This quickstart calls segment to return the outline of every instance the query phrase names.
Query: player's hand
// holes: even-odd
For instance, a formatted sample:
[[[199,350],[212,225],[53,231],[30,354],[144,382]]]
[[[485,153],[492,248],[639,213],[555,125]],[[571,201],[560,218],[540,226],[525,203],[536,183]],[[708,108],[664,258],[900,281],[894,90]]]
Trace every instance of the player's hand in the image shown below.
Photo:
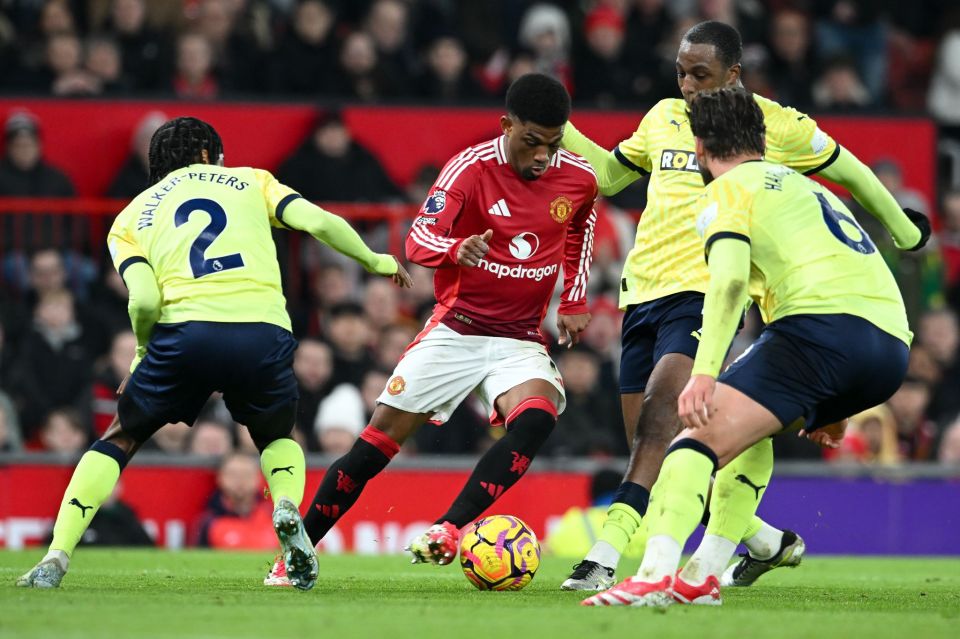
[[[712,402],[716,387],[716,379],[708,375],[699,374],[691,377],[678,399],[678,414],[685,427],[692,429],[696,429],[707,425],[709,421]]]
[[[921,238],[917,244],[906,250],[913,251],[917,251],[923,248],[927,243],[930,238],[932,231],[929,219],[924,214],[909,208],[904,208],[903,211],[910,220],[919,230],[921,234]]]
[[[413,286],[412,278],[397,258],[394,255],[394,259],[397,264],[397,272],[390,276],[395,284],[401,288],[412,288]]]
[[[590,313],[568,315],[562,314],[558,315],[557,325],[559,333],[559,344],[570,348],[579,342],[580,334],[585,330],[591,319]]]
[[[848,422],[848,418],[843,420],[809,432],[804,429],[798,432],[798,437],[806,438],[824,448],[828,448],[835,449],[839,448],[844,437]]]
[[[130,376],[128,373],[121,382],[116,391],[117,395],[122,395],[129,380]]]
[[[472,267],[476,266],[483,257],[488,253],[489,249],[488,243],[492,237],[493,231],[489,228],[481,235],[474,235],[467,238],[460,245],[457,252],[457,262],[459,265]]]

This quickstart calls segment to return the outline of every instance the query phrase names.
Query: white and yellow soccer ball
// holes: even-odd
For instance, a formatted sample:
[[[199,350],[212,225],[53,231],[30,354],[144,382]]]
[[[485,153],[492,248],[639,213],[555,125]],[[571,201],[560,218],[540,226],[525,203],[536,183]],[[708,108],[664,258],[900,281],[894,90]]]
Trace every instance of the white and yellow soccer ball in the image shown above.
[[[475,587],[481,590],[519,590],[531,582],[539,566],[541,549],[535,534],[521,519],[512,516],[496,515],[478,520],[467,527],[460,544],[460,561],[464,574]]]

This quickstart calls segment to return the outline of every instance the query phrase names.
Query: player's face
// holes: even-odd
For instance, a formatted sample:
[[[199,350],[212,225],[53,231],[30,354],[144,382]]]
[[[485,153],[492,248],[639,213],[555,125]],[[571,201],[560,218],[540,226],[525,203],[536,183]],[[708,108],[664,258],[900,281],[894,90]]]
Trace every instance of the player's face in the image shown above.
[[[694,44],[683,40],[680,46],[676,62],[676,69],[679,88],[685,100],[688,104],[699,91],[735,86],[739,83],[741,64],[736,64],[731,67],[726,67],[717,56],[716,47],[710,44]]]
[[[563,125],[556,127],[546,127],[530,122],[521,122],[512,116],[507,115],[501,118],[501,125],[506,138],[506,151],[508,163],[526,180],[536,180],[546,172],[550,162],[559,149],[564,129]]]

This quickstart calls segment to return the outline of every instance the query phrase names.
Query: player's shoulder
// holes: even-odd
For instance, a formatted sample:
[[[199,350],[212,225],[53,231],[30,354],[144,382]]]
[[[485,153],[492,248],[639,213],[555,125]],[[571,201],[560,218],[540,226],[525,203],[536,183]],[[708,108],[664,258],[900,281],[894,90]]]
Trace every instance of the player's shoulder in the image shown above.
[[[686,102],[680,98],[664,98],[659,101],[650,109],[644,115],[640,124],[640,129],[662,128],[671,125],[671,121],[678,122],[686,118]]]
[[[552,164],[563,171],[571,179],[584,182],[591,186],[595,186],[597,182],[597,177],[595,171],[586,159],[579,155],[564,149],[559,149],[552,160]]]
[[[444,167],[437,179],[436,186],[441,189],[448,190],[456,184],[461,186],[475,179],[487,169],[491,167],[506,163],[506,155],[503,136],[498,137],[478,144],[469,146],[451,158]]]
[[[754,93],[754,98],[763,113],[768,130],[768,134],[775,131],[777,127],[783,128],[798,125],[804,127],[812,125],[815,126],[815,123],[810,116],[790,106],[783,105],[775,101]]]

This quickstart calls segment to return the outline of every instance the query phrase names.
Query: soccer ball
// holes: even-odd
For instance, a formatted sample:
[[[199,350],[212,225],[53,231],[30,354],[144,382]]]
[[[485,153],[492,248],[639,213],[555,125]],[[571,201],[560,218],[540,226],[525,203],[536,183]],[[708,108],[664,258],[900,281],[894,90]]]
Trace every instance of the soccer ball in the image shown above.
[[[520,519],[512,516],[496,515],[477,520],[467,528],[460,545],[460,561],[464,574],[475,587],[481,590],[519,590],[531,582],[539,566],[540,560],[540,547],[534,532]]]

